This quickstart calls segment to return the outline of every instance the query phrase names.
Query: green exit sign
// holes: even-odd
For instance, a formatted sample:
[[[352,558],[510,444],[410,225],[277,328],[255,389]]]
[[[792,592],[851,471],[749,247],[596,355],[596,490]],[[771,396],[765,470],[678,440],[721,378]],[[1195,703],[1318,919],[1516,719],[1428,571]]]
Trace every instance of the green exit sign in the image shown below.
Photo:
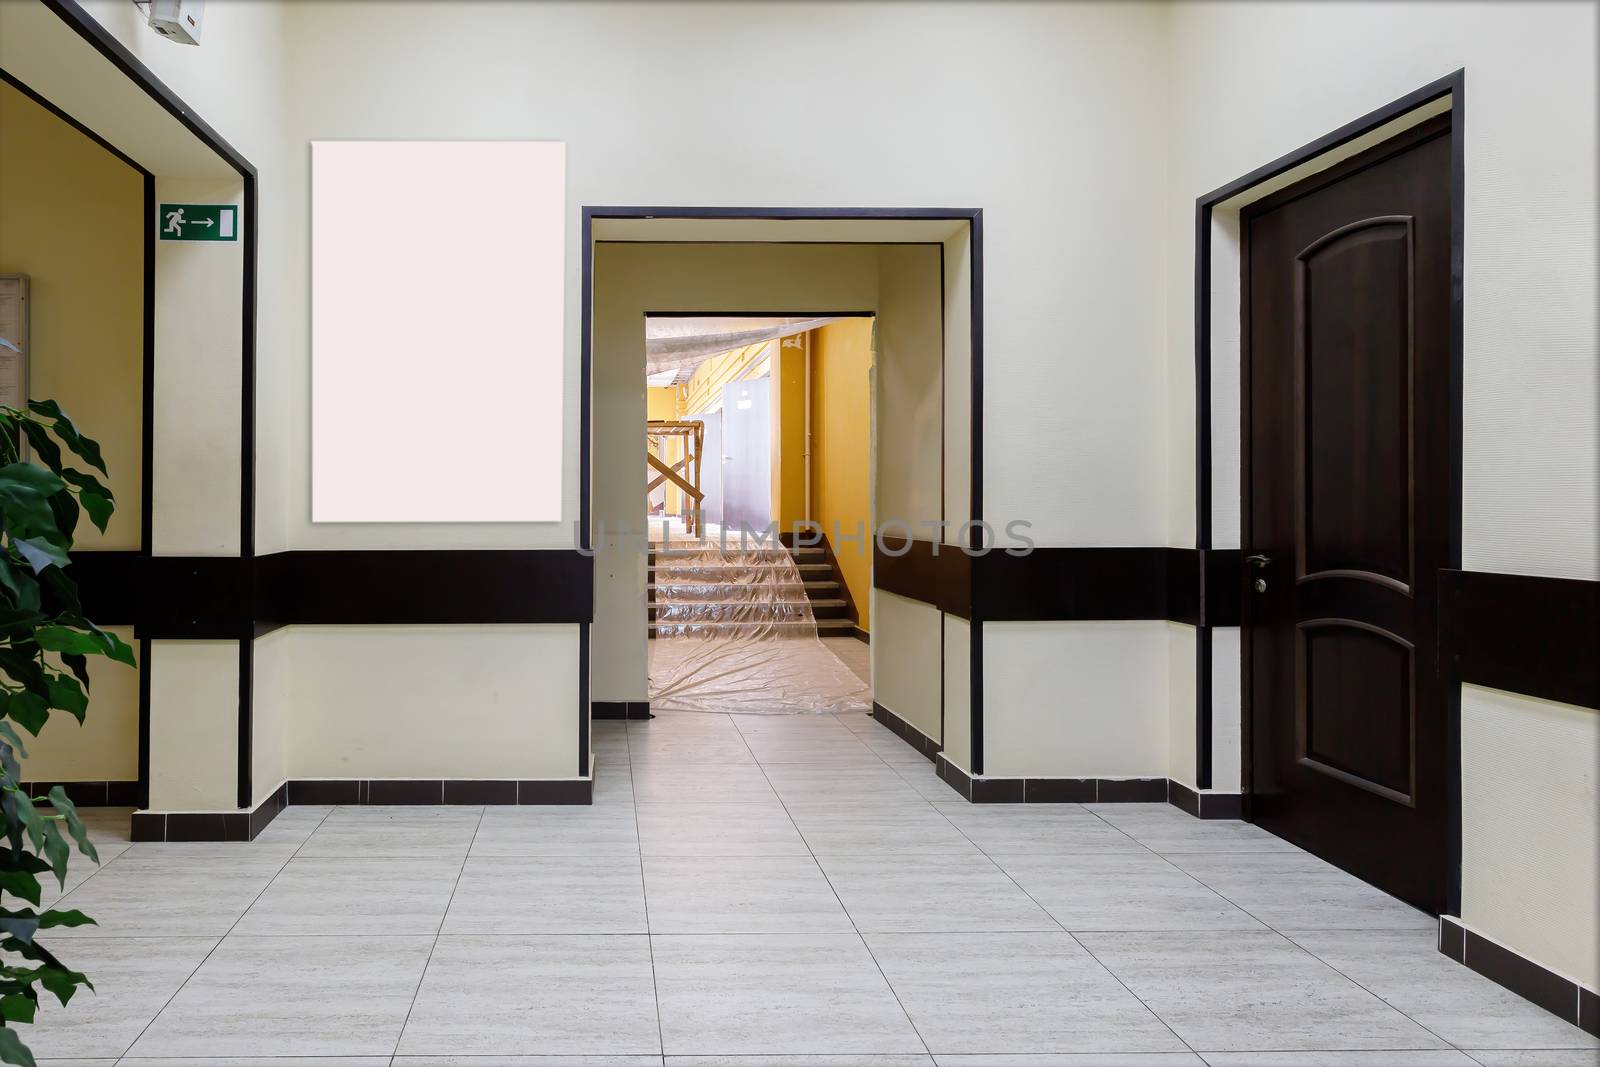
[[[157,230],[161,241],[236,241],[238,237],[238,206],[232,205],[183,204],[161,203]]]

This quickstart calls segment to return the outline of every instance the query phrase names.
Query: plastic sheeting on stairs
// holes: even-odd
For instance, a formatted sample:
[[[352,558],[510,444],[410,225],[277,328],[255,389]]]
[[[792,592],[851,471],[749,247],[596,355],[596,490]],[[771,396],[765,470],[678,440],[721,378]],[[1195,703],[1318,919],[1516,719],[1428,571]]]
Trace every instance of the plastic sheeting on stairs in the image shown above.
[[[802,575],[789,553],[780,547],[742,550],[688,545],[655,554],[655,640],[651,642],[649,681],[651,708],[658,711],[770,714],[859,712],[871,709],[870,688],[820,641]]]

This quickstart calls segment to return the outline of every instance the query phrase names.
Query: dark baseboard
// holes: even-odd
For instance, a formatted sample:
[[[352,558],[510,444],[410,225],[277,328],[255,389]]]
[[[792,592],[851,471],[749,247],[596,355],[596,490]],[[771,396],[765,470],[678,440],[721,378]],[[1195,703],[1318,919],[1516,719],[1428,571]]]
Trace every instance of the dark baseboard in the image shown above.
[[[1600,1036],[1600,998],[1596,992],[1558,974],[1529,959],[1470,930],[1453,917],[1440,916],[1438,948],[1443,954],[1592,1035]]]
[[[591,701],[591,718],[599,720],[645,720],[653,718],[648,701]]]
[[[1198,819],[1241,819],[1243,798],[1238,794],[1200,793],[1167,778],[975,778],[943,756],[942,746],[892,711],[874,701],[872,716],[921,754],[935,763],[938,776],[971,803],[1041,804],[1046,803],[1170,803]]]
[[[272,822],[288,803],[286,782],[254,808],[247,811],[225,812],[157,812],[137,811],[133,813],[130,828],[130,839],[135,842],[246,842],[254,840],[268,824]]]
[[[1223,819],[1238,820],[1242,818],[1242,798],[1241,794],[1199,792],[1175,780],[1168,779],[1168,802],[1196,818],[1205,819]]]
[[[592,803],[592,778],[547,780],[395,779],[327,779],[293,780],[287,783],[289,804],[350,805],[586,805]]]
[[[1239,794],[1195,793],[1187,787],[1165,778],[975,778],[938,752],[935,761],[939,776],[960,795],[973,804],[1134,803],[1170,803],[1196,818],[1209,819],[1240,819],[1242,806]]]
[[[81,808],[114,807],[139,807],[142,802],[140,783],[136,781],[88,781],[70,782],[44,781],[19,783],[19,787],[31,797],[45,796],[52,787],[61,786],[74,806]]]
[[[875,701],[872,706],[872,717],[887,727],[903,740],[929,760],[935,761],[942,744],[926,735],[895,713]]]
[[[312,779],[287,781],[252,810],[231,812],[133,812],[130,837],[136,842],[214,842],[251,841],[289,805],[589,805],[593,797],[593,779],[513,780]]]
[[[851,636],[864,643],[870,644],[871,639],[869,632],[858,627],[852,627]]]

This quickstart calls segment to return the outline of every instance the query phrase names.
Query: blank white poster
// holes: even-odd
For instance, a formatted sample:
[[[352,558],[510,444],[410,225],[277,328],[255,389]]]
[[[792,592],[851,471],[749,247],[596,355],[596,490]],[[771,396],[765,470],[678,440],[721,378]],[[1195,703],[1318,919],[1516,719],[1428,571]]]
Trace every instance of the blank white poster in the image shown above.
[[[312,144],[312,520],[316,522],[542,522],[562,519],[565,146],[557,142],[321,142]]]

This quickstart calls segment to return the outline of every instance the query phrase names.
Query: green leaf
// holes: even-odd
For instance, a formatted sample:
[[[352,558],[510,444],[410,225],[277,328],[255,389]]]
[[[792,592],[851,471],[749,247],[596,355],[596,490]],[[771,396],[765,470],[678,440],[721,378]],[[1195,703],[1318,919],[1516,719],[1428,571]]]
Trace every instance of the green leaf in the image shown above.
[[[77,654],[106,654],[103,643],[94,632],[77,629],[68,625],[52,624],[39,627],[35,632],[34,638],[39,647],[47,651]]]
[[[78,846],[80,852],[94,862],[99,863],[99,857],[75,806],[59,784],[50,789],[48,796],[53,808],[63,816],[71,836]]]
[[[65,535],[69,546],[71,537],[76,529],[81,510],[77,499],[70,490],[65,489],[51,496],[48,501],[55,519],[56,528]]]
[[[30,911],[25,913],[11,913],[0,911],[0,932],[25,943],[31,942],[35,933],[39,927],[39,918]]]
[[[66,653],[60,656],[61,661],[72,673],[82,686],[86,693],[90,691],[90,678],[88,670],[86,657],[81,654]]]
[[[70,854],[70,849],[62,835],[57,822],[51,820],[44,823],[44,843],[41,851],[49,863],[61,889],[65,889],[65,880]]]
[[[58,492],[65,487],[65,483],[59,476],[35,464],[23,462],[13,462],[0,468],[0,493],[30,493],[45,498]]]
[[[9,744],[21,758],[29,758],[26,748],[20,737],[7,723],[0,721],[0,738]]]
[[[74,716],[81,724],[84,720],[88,702],[88,698],[77,680],[68,675],[57,674],[48,677],[48,706],[66,711]]]
[[[0,710],[14,720],[36,738],[50,717],[46,700],[33,692],[24,690],[0,695]]]
[[[15,570],[7,553],[0,550],[0,587],[9,593],[13,603],[20,609],[37,610],[40,606],[40,587],[38,582],[32,575]]]
[[[30,420],[23,420],[20,425],[34,452],[52,472],[60,473],[63,467],[60,449],[51,437],[43,424]]]
[[[29,839],[36,851],[42,851],[45,840],[45,820],[37,811],[29,797],[19,790],[12,790],[6,794],[15,807],[16,818],[26,832]]]
[[[9,607],[0,606],[0,633],[19,632],[29,632],[40,623],[45,622],[45,616],[38,612]]]
[[[27,1046],[23,1043],[14,1030],[6,1027],[0,1027],[0,1061],[20,1067],[37,1067],[36,1062]]]
[[[50,567],[63,567],[69,565],[71,561],[65,546],[43,535],[27,537],[13,537],[12,544],[36,574]]]
[[[9,1022],[33,1023],[37,1006],[35,998],[25,993],[13,993],[0,998],[0,1016]]]
[[[39,982],[50,992],[55,995],[62,1005],[66,1006],[79,985],[92,986],[83,974],[55,967],[46,967],[39,970],[38,974]]]
[[[88,925],[97,925],[96,921],[76,909],[62,911],[52,910],[44,912],[39,918],[39,928],[43,929],[59,927],[76,927]]]
[[[41,887],[36,877],[28,871],[0,871],[0,890],[26,901],[36,907],[41,903]]]
[[[115,508],[114,504],[110,498],[89,490],[81,490],[78,499],[84,511],[88,513],[90,520],[97,529],[104,533]]]
[[[30,400],[28,407],[34,412],[56,420],[50,429],[70,450],[104,474],[108,474],[97,442],[80,434],[75,426],[54,400]]]

